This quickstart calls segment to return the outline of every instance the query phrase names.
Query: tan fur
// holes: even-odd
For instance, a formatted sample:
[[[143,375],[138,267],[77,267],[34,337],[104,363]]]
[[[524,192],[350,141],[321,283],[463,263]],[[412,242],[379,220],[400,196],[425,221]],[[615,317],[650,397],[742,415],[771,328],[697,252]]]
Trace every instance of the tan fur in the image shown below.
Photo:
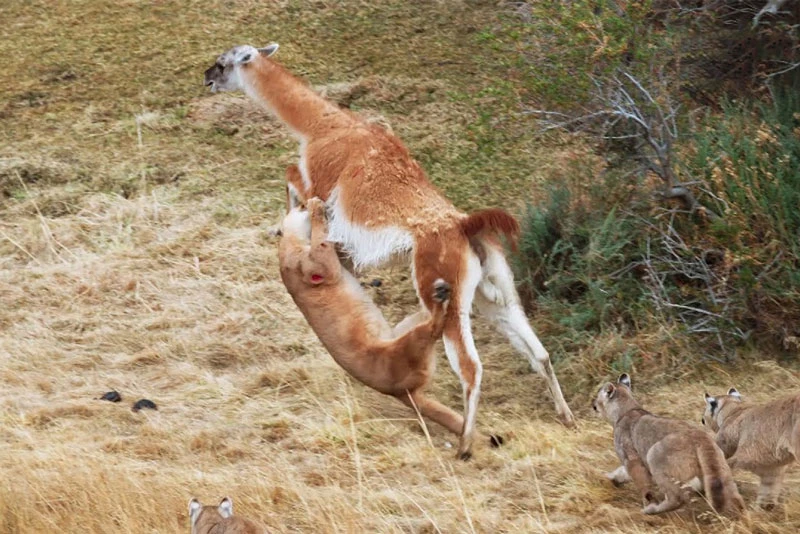
[[[405,319],[394,328],[390,327],[379,310],[350,273],[342,268],[334,246],[326,240],[327,233],[324,203],[313,197],[307,202],[308,212],[299,207],[291,209],[284,221],[279,249],[280,271],[285,286],[314,331],[338,364],[356,379],[379,392],[393,396],[407,405],[415,404],[421,414],[457,434],[462,431],[463,417],[423,393],[435,369],[434,346],[444,330],[449,287],[441,281],[428,285],[433,302],[432,313],[420,312]],[[439,299],[433,295],[438,287]]]
[[[623,465],[608,476],[616,485],[632,479],[646,503],[643,512],[647,514],[657,514],[677,509],[686,501],[685,486],[691,486],[696,478],[702,482],[706,497],[717,512],[733,517],[740,517],[744,510],[744,504],[722,453],[709,434],[702,429],[685,422],[657,416],[643,409],[633,396],[629,386],[630,382],[628,376],[623,374],[617,384],[609,383],[600,388],[592,407],[614,426],[614,442],[616,451]],[[657,504],[651,491],[653,482],[664,495],[663,501]]]
[[[714,397],[706,395],[706,406],[703,423],[716,433],[716,442],[722,450],[730,467],[751,471],[760,477],[757,504],[768,508],[777,504],[786,467],[800,458],[800,395],[795,393],[764,404],[753,404],[745,402],[733,387],[728,394]]]
[[[247,519],[227,514],[229,510],[232,514],[232,504],[229,498],[224,498],[218,506],[203,505],[195,499],[190,500],[189,506],[191,529],[191,534],[266,534],[266,530]],[[230,508],[224,506],[227,500]]]
[[[525,319],[502,249],[493,237],[498,233],[512,234],[518,227],[511,216],[501,210],[466,215],[455,208],[427,178],[424,172],[399,139],[379,126],[368,123],[319,96],[311,88],[269,57],[277,48],[276,44],[259,51],[249,46],[236,47],[222,55],[205,74],[206,83],[214,90],[242,90],[269,109],[294,132],[301,144],[300,173],[289,178],[296,195],[321,198],[330,205],[336,205],[349,226],[370,232],[389,231],[401,233],[413,241],[413,266],[417,288],[430,288],[435,279],[443,279],[452,286],[452,302],[445,320],[444,337],[448,361],[460,377],[464,393],[465,421],[458,454],[469,457],[482,373],[482,365],[473,341],[469,314],[477,288],[486,305],[479,307],[529,360],[532,366],[547,382],[562,421],[571,427],[574,423],[573,416],[565,401],[547,353]],[[374,248],[370,243],[352,241],[347,251],[358,265],[366,265]],[[430,290],[419,293],[420,301],[430,311],[433,306]],[[481,262],[474,245],[498,259],[488,263]],[[398,243],[391,253],[395,255],[409,253]],[[492,283],[498,277],[505,278],[502,284]]]

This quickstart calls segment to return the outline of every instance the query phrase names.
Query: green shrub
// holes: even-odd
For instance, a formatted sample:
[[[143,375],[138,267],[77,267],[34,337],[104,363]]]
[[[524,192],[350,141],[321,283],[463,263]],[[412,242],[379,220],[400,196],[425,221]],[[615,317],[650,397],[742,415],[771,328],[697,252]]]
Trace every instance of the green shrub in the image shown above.
[[[523,299],[528,307],[543,306],[550,308],[558,323],[575,334],[601,331],[608,327],[625,329],[637,322],[638,304],[643,294],[628,267],[638,261],[640,253],[637,247],[637,229],[631,216],[620,215],[615,207],[597,209],[573,197],[573,193],[563,184],[551,189],[544,202],[536,206],[529,204],[521,219],[522,233],[515,265]]]
[[[612,330],[623,335],[635,335],[663,323],[693,339],[698,354],[730,356],[736,347],[754,337],[767,340],[777,347],[800,334],[800,116],[800,92],[777,93],[773,105],[725,105],[723,115],[709,115],[684,152],[694,156],[686,163],[684,173],[697,179],[699,199],[721,216],[711,221],[666,204],[652,195],[653,183],[609,167],[601,184],[586,186],[593,178],[558,183],[540,204],[530,204],[521,218],[522,232],[515,265],[524,301],[529,308],[543,308],[559,329],[555,334],[564,343],[589,343],[588,335]]]
[[[725,104],[721,116],[708,117],[703,127],[695,136],[695,156],[691,164],[693,172],[704,179],[708,185],[711,201],[724,219],[711,228],[709,237],[727,250],[734,265],[733,280],[741,294],[742,306],[746,311],[741,321],[757,333],[765,333],[779,340],[797,330],[800,317],[800,113],[800,98],[796,89],[775,92],[773,104]]]

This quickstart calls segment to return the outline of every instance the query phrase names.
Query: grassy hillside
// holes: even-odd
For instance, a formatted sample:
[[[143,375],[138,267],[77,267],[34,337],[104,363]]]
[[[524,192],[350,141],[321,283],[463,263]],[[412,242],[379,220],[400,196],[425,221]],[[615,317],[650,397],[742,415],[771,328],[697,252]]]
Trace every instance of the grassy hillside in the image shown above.
[[[284,128],[239,95],[210,95],[202,86],[202,71],[232,44],[280,42],[278,59],[344,106],[390,123],[440,188],[463,210],[497,205],[519,214],[552,183],[604,165],[586,138],[572,135],[536,136],[534,121],[519,111],[536,98],[551,98],[552,86],[535,86],[505,32],[515,7],[494,2],[293,1],[119,2],[86,0],[69,2],[7,2],[0,6],[3,66],[0,73],[0,532],[187,532],[189,497],[211,503],[229,494],[238,512],[261,521],[275,532],[789,532],[800,526],[800,475],[792,468],[785,492],[788,506],[772,513],[755,512],[750,528],[715,517],[702,502],[665,517],[644,518],[632,488],[614,489],[601,475],[617,466],[608,425],[593,418],[588,405],[601,377],[611,377],[626,354],[637,351],[641,369],[667,369],[667,373],[633,375],[652,410],[697,420],[705,387],[716,392],[732,384],[759,401],[800,386],[797,369],[786,362],[726,366],[670,367],[691,344],[666,327],[628,336],[612,329],[586,335],[576,344],[563,335],[564,321],[541,310],[530,318],[553,356],[567,399],[581,422],[576,432],[558,425],[543,384],[506,342],[478,320],[474,338],[486,366],[478,426],[509,438],[502,449],[479,448],[469,463],[453,460],[455,437],[431,426],[429,439],[406,409],[350,380],[331,360],[292,303],[279,280],[275,239],[268,233],[283,211],[283,168],[296,159],[296,143]],[[417,307],[406,268],[365,273],[384,282],[372,295],[393,321]],[[442,357],[433,392],[451,407],[461,407],[460,386]],[[158,403],[159,411],[130,412],[131,403],[142,396]],[[739,473],[744,499],[754,501],[754,477]],[[112,387],[124,395],[121,405],[96,400]]]

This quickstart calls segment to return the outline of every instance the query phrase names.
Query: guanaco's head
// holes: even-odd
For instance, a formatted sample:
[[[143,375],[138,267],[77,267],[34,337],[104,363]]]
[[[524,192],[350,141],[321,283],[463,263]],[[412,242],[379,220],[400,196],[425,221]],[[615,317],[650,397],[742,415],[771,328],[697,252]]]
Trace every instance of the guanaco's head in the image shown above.
[[[230,498],[224,497],[218,506],[202,505],[197,499],[192,498],[189,503],[189,510],[191,530],[191,534],[196,534],[208,532],[210,527],[218,523],[220,519],[225,519],[233,516],[233,506]]]
[[[597,414],[613,424],[615,424],[619,416],[630,404],[635,402],[632,395],[632,385],[630,377],[627,373],[623,373],[618,379],[616,383],[609,382],[601,387],[592,403],[592,407]]]
[[[734,402],[742,402],[741,394],[732,386],[726,395],[712,396],[707,393],[704,394],[705,402],[705,408],[704,413],[701,419],[702,424],[710,429],[714,432],[718,431],[720,427],[720,422],[719,417],[721,410],[726,404]]]
[[[269,57],[277,52],[279,45],[274,43],[260,49],[249,45],[242,45],[234,47],[220,55],[213,66],[206,70],[204,76],[204,84],[210,88],[212,92],[221,91],[235,91],[244,89],[241,76],[243,69],[247,69],[249,65],[263,57]]]

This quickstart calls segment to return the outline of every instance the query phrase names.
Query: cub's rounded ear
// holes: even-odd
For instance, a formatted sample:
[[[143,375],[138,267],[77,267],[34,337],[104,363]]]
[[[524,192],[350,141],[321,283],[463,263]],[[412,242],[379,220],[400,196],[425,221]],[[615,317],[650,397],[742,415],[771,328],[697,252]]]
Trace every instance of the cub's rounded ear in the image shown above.
[[[232,500],[228,497],[223,498],[218,507],[218,511],[220,515],[224,518],[230,518],[233,514],[233,507]]]
[[[741,395],[735,387],[731,387],[726,394],[740,400],[741,399]]]
[[[613,398],[613,397],[616,392],[616,388],[613,383],[609,383],[605,386],[604,390],[608,399]]]
[[[192,498],[189,502],[189,512],[191,524],[194,525],[199,517],[199,514],[202,508],[202,505],[196,498]]]
[[[278,43],[272,43],[267,46],[263,48],[259,48],[258,51],[260,54],[266,57],[269,57],[273,55],[278,51],[279,47]]]
[[[632,390],[632,383],[630,377],[627,373],[624,373],[619,376],[617,383],[623,385],[629,389]]]

